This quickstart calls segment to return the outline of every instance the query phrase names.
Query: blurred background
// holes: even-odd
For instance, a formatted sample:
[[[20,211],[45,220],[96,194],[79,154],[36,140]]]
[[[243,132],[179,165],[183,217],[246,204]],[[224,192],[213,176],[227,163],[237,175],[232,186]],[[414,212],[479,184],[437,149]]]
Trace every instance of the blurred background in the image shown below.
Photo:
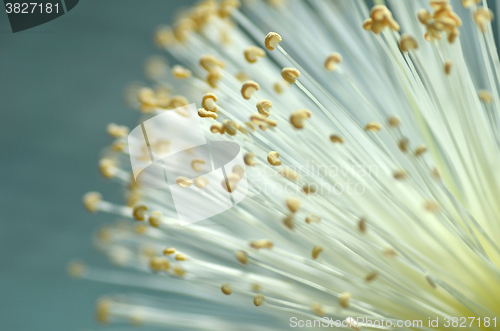
[[[143,79],[143,65],[146,58],[154,54],[163,54],[153,45],[152,34],[157,25],[169,23],[178,10],[195,2],[187,0],[116,0],[96,1],[82,0],[75,8],[59,18],[34,28],[13,34],[6,13],[0,12],[0,93],[1,107],[0,130],[0,253],[0,330],[93,330],[101,328],[94,319],[94,302],[105,293],[120,292],[120,287],[72,279],[66,273],[67,263],[76,257],[94,265],[108,265],[107,260],[92,249],[91,236],[100,225],[114,219],[106,214],[91,215],[82,207],[81,196],[89,190],[98,190],[110,201],[121,201],[118,186],[102,178],[98,169],[99,151],[111,141],[104,130],[110,121],[134,127],[140,115],[123,104],[123,90],[131,82]]]

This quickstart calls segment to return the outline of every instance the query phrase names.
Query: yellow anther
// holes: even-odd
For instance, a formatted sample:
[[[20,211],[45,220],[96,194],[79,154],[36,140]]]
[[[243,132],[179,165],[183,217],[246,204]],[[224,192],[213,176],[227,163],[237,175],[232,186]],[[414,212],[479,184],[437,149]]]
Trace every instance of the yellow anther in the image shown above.
[[[176,95],[178,96],[173,96],[169,101],[168,107],[175,109],[176,108],[183,107],[189,104],[189,101],[183,96]]]
[[[363,28],[368,31],[370,31],[372,27],[373,21],[371,18],[366,19],[363,23]]]
[[[449,4],[448,0],[431,0],[430,2],[430,6],[436,10],[439,10],[443,8],[444,7],[448,6]]]
[[[192,76],[192,72],[186,68],[180,65],[175,65],[172,69],[173,76],[176,78],[180,79],[184,79],[189,78]]]
[[[290,230],[294,230],[295,226],[293,216],[288,216],[283,219],[283,225],[289,229]]]
[[[391,116],[388,121],[389,125],[394,128],[399,127],[401,124],[401,122],[399,118],[395,116]]]
[[[343,292],[339,297],[339,303],[342,307],[346,309],[349,308],[350,300],[352,296],[351,293],[347,292]]]
[[[185,261],[187,260],[187,256],[183,254],[179,253],[175,255],[175,259],[178,261]]]
[[[230,284],[229,283],[225,283],[221,286],[221,290],[224,294],[228,295],[232,294],[232,289]]]
[[[168,271],[169,267],[170,269],[170,265],[169,261],[166,258],[162,257],[152,257],[149,262],[150,269],[154,272],[164,271]]]
[[[280,82],[277,82],[273,84],[273,88],[276,93],[279,94],[283,93],[284,92],[284,88]]]
[[[242,85],[241,92],[243,98],[247,100],[251,98],[251,97],[254,92],[259,90],[259,84],[253,81],[247,81]]]
[[[326,314],[326,312],[321,304],[315,302],[311,304],[311,311],[315,314],[319,316],[325,316]]]
[[[184,18],[179,21],[178,22],[174,29],[174,34],[176,39],[181,43],[185,41],[187,37],[196,27],[196,23],[191,19],[188,18]]]
[[[300,208],[301,207],[301,203],[300,199],[291,197],[286,199],[286,204],[288,208],[292,213],[296,213]]]
[[[294,84],[296,80],[300,75],[300,71],[295,68],[283,68],[281,72],[283,79],[285,79],[288,83],[293,84]]]
[[[257,114],[252,114],[250,118],[251,122],[252,122],[257,125],[262,129],[264,130],[268,127],[273,127],[277,126],[277,121],[269,119],[266,116],[259,113],[255,113]]]
[[[210,127],[210,131],[215,134],[216,133],[224,134],[224,128],[222,124],[220,123],[215,123]]]
[[[486,103],[492,103],[493,101],[493,97],[491,93],[487,91],[483,90],[482,90],[478,92],[478,96],[480,99],[481,100]]]
[[[434,201],[428,201],[424,203],[424,209],[429,212],[436,212],[440,209],[439,204]]]
[[[255,166],[256,164],[255,158],[255,154],[253,153],[248,153],[244,155],[244,161],[247,166]]]
[[[393,177],[398,180],[402,180],[407,178],[408,177],[408,173],[406,171],[402,170],[398,170],[393,173]]]
[[[215,112],[209,111],[203,108],[199,108],[198,111],[198,115],[203,118],[208,118],[217,119],[218,117],[218,116]]]
[[[235,78],[239,81],[242,82],[246,82],[244,81],[250,80],[250,78],[246,73],[242,72],[237,72],[239,73],[235,74]]]
[[[417,157],[422,155],[423,154],[427,151],[427,147],[426,146],[422,144],[423,145],[420,145],[416,148],[414,153]]]
[[[210,87],[215,88],[219,87],[218,86],[218,83],[219,81],[222,77],[221,73],[217,70],[213,70],[209,72],[206,78],[206,82],[208,83]]]
[[[338,143],[342,144],[346,141],[343,140],[345,139],[340,136],[336,134],[332,134],[331,136],[330,134],[330,141],[333,143]]]
[[[181,267],[177,265],[173,268],[173,272],[176,276],[180,277],[184,277],[186,274],[186,270],[185,270]]]
[[[375,122],[370,122],[365,126],[365,130],[367,131],[374,132],[379,132],[381,129],[381,125]]]
[[[427,25],[432,18],[433,18],[429,11],[425,9],[420,9],[417,13],[417,17],[420,22],[425,25]]]
[[[305,127],[305,120],[311,117],[312,113],[308,110],[304,109],[300,109],[292,113],[290,117],[290,121],[293,126],[298,129],[301,129]]]
[[[199,61],[200,66],[204,68],[207,72],[211,72],[217,69],[225,67],[225,63],[222,61],[218,60],[215,56],[211,55],[202,55]]]
[[[96,320],[101,323],[105,323],[109,322],[111,311],[111,302],[109,299],[105,298],[101,298],[97,301],[96,306],[96,313],[95,311],[96,316]]]
[[[161,48],[164,48],[169,46],[176,42],[176,40],[173,32],[171,28],[167,26],[161,26],[156,29],[156,31],[154,35],[154,40],[157,46]]]
[[[342,62],[342,56],[338,53],[335,52],[335,53],[330,54],[325,61],[324,65],[327,70],[330,71],[334,71],[338,65]]]
[[[102,175],[107,178],[113,178],[115,174],[117,169],[115,161],[110,159],[105,158],[100,160],[99,165],[100,170]]]
[[[398,255],[398,254],[394,249],[390,248],[385,248],[383,252],[382,253],[384,256],[389,257],[397,257]]]
[[[88,192],[83,196],[82,200],[85,207],[89,212],[94,213],[98,210],[98,206],[99,204],[102,200],[102,196],[100,193],[96,192]]]
[[[372,8],[371,13],[371,21],[366,21],[362,24],[365,29],[369,27],[373,33],[377,34],[381,32],[385,27],[389,27],[395,31],[399,31],[400,27],[398,23],[394,19],[391,12],[386,6],[382,5],[377,5]]]
[[[126,146],[127,146],[127,143],[123,141],[116,141],[112,143],[111,148],[113,151],[118,152],[122,152],[124,151]]]
[[[107,127],[107,131],[110,136],[114,138],[122,138],[127,136],[129,132],[129,128],[126,126],[121,126],[114,123],[110,123]]]
[[[362,233],[366,233],[367,229],[367,222],[365,218],[360,218],[360,221],[359,219],[357,226],[358,224],[358,230]]]
[[[273,51],[277,44],[282,41],[282,38],[278,33],[274,32],[269,32],[266,37],[265,40],[265,46],[268,50]]]
[[[200,158],[195,158],[197,159],[192,160],[191,165],[192,169],[197,172],[201,172],[203,169],[203,165],[207,164],[206,163],[205,160],[204,160]]]
[[[216,104],[214,103],[218,100],[215,94],[211,93],[206,93],[203,97],[202,102],[202,106],[205,110],[213,112],[216,112],[218,108]]]
[[[133,217],[138,221],[144,221],[146,216],[146,214],[145,214],[148,209],[147,206],[143,205],[138,205],[133,208]]]
[[[403,34],[401,37],[399,45],[402,52],[408,52],[412,50],[418,49],[418,44],[416,40],[411,36],[407,34]]]
[[[473,5],[481,3],[480,2],[480,0],[462,0],[462,5],[466,8],[472,7]]]
[[[279,153],[275,151],[272,151],[268,153],[268,155],[267,159],[270,164],[274,166],[278,166],[281,165],[281,161],[279,158],[280,154]]]
[[[319,246],[315,246],[312,251],[311,254],[311,255],[313,259],[317,259],[322,252],[323,252],[323,248]]]
[[[242,250],[238,251],[237,251],[235,255],[236,255],[237,260],[242,264],[244,265],[248,264],[248,254],[244,251],[240,251]]]
[[[284,177],[292,181],[296,181],[299,177],[299,173],[292,169],[288,167],[285,166],[280,170],[280,174]]]
[[[148,106],[152,106],[152,107],[156,106],[157,103],[156,94],[152,89],[146,87],[139,89],[137,96],[138,101],[142,104]]]
[[[408,139],[404,138],[398,142],[398,146],[400,150],[404,153],[406,153],[408,151],[408,147],[409,143]]]
[[[459,30],[455,28],[456,29],[454,29],[449,33],[448,37],[448,41],[449,43],[453,43],[460,34]]]
[[[165,248],[163,251],[164,255],[170,255],[175,253],[176,252],[175,248],[169,247]]]
[[[151,226],[158,228],[159,227],[161,223],[161,219],[162,215],[161,212],[157,211],[153,211],[155,212],[152,212],[148,219]]]
[[[220,4],[219,14],[221,18],[223,18],[231,16],[231,15],[234,10],[239,8],[241,4],[238,0],[223,0]]]
[[[304,193],[308,195],[313,194],[317,192],[317,188],[315,184],[304,184],[301,188]]]
[[[192,185],[192,180],[188,178],[183,176],[179,176],[176,180],[176,182],[181,188],[185,188]]]
[[[488,9],[482,8],[478,8],[474,13],[474,19],[476,23],[481,31],[481,32],[486,33],[488,24],[492,21],[494,16],[492,11]]]
[[[222,185],[225,190],[230,193],[236,190],[238,181],[242,178],[237,174],[235,173],[230,173],[226,178],[222,180]]]
[[[239,165],[235,165],[232,170],[234,174],[235,173],[236,174],[241,178],[244,176],[245,172],[245,168],[241,165],[237,164]]]
[[[265,297],[261,294],[257,294],[254,298],[254,300],[253,301],[255,306],[259,306],[262,305],[265,300]]]
[[[367,282],[371,282],[375,280],[378,276],[378,272],[374,271],[372,272],[371,272],[366,276],[365,277],[365,281]]]
[[[208,185],[209,184],[209,180],[205,177],[197,177],[194,179],[194,183],[198,188],[202,189]]]
[[[261,115],[263,115],[267,117],[270,115],[270,107],[271,109],[273,105],[271,101],[267,100],[261,100],[257,102],[256,107]]]
[[[68,264],[67,271],[70,277],[75,278],[80,278],[85,275],[87,271],[87,267],[84,262],[80,261],[73,261]]]
[[[261,239],[263,240],[255,240],[250,242],[250,246],[255,249],[261,249],[263,248],[272,249],[274,245],[271,241],[266,239]]]
[[[237,131],[237,123],[234,122],[228,119],[227,119],[223,121],[223,124],[224,132],[232,136],[236,135]]]
[[[321,221],[321,217],[318,215],[313,213],[308,216],[307,216],[305,221],[309,224],[314,223],[319,223]]]
[[[446,75],[450,75],[451,73],[451,69],[452,71],[453,64],[451,60],[446,60],[445,63],[444,67],[444,71]]]
[[[244,53],[245,59],[250,63],[254,63],[257,61],[259,57],[261,58],[265,56],[265,51],[261,48],[254,46],[249,46],[245,49]]]

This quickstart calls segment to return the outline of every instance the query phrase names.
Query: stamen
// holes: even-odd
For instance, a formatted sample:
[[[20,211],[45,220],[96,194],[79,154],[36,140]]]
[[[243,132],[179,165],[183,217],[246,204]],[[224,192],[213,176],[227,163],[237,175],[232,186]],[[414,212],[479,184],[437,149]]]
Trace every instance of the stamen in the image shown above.
[[[259,86],[256,82],[252,81],[247,81],[242,85],[241,92],[243,98],[247,100],[251,98],[252,94],[256,91],[259,90]]]
[[[277,44],[282,41],[282,37],[277,33],[273,32],[269,32],[266,37],[265,40],[265,46],[268,50],[273,51]]]
[[[208,93],[204,95],[202,101],[202,107],[208,111],[215,112],[216,112],[218,108],[216,104],[214,103],[218,100],[215,94],[211,93]]]
[[[342,62],[342,56],[338,53],[335,52],[335,53],[330,54],[325,61],[325,65],[324,63],[325,68],[329,71],[334,71],[338,65]]]
[[[256,107],[261,115],[263,115],[267,117],[270,115],[270,108],[272,108],[272,102],[268,100],[261,100],[257,102]]]
[[[268,155],[267,159],[270,164],[274,166],[278,166],[281,165],[281,160],[279,160],[280,153],[279,155],[279,153],[275,151],[272,151],[268,153]]]
[[[99,203],[102,201],[102,195],[98,192],[87,192],[83,197],[83,202],[85,207],[89,212],[93,213],[97,212]]]
[[[254,63],[257,61],[259,57],[261,58],[265,56],[265,51],[261,48],[254,46],[249,46],[245,49],[244,53],[245,59],[250,63]]]
[[[144,221],[146,216],[146,211],[148,211],[148,207],[144,205],[138,205],[133,208],[133,217],[138,221]]]
[[[294,68],[283,68],[281,72],[283,79],[285,79],[288,83],[293,84],[294,84],[296,80],[300,75],[300,71]]]

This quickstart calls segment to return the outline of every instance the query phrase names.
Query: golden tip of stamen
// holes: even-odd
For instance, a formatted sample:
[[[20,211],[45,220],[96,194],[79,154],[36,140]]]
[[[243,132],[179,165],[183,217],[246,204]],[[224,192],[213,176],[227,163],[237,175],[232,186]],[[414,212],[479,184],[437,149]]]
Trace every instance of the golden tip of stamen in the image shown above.
[[[325,61],[324,66],[328,71],[334,71],[338,65],[342,62],[342,57],[339,53],[335,52],[330,54]]]
[[[192,180],[188,178],[183,176],[179,176],[176,180],[177,185],[181,187],[181,188],[185,188],[192,185]]]
[[[122,125],[118,125],[114,123],[110,123],[107,127],[107,131],[110,136],[114,138],[123,138],[127,136],[129,132],[129,128],[126,126]]]
[[[158,228],[159,227],[161,223],[161,219],[162,215],[161,212],[157,211],[153,211],[149,216],[148,220],[151,226]]]
[[[305,109],[301,109],[292,113],[290,117],[290,121],[293,126],[297,129],[303,129],[305,126],[305,120],[312,117],[310,116],[312,115],[311,111]]]
[[[390,248],[385,248],[382,253],[385,257],[397,257],[398,255],[398,254],[394,249]]]
[[[494,16],[493,12],[489,9],[483,8],[478,8],[474,13],[474,19],[478,27],[481,31],[482,33],[486,33],[487,31],[488,24],[493,20]]]
[[[254,300],[253,301],[255,306],[261,306],[265,300],[265,297],[261,294],[257,294],[254,298]]]
[[[365,126],[365,130],[367,131],[374,132],[379,132],[381,129],[381,125],[375,122],[370,122]]]
[[[111,311],[110,313],[111,307],[111,302],[108,298],[104,297],[97,300],[96,305],[95,316],[97,321],[104,324],[109,322]]]
[[[352,296],[350,292],[343,292],[339,297],[339,303],[342,307],[346,309],[350,307],[349,306],[350,300]]]
[[[186,274],[186,270],[181,267],[177,265],[173,268],[173,272],[176,276],[180,277],[184,277]]]
[[[244,156],[244,161],[247,166],[255,166],[256,164],[255,158],[255,154],[253,153],[246,153]]]
[[[144,221],[146,216],[145,213],[148,209],[147,206],[143,205],[138,205],[133,208],[133,217],[138,221]]]
[[[220,3],[219,16],[222,18],[230,17],[231,16],[233,11],[239,8],[241,5],[240,1],[236,0],[224,0]]]
[[[156,29],[154,36],[154,40],[157,46],[161,48],[165,48],[171,45],[176,42],[176,39],[173,32],[172,28],[168,26],[161,26]]]
[[[212,93],[207,93],[203,96],[202,101],[202,107],[207,110],[212,112],[216,112],[218,108],[216,104],[215,103],[218,99],[216,95]]]
[[[163,250],[164,255],[170,255],[175,253],[176,252],[175,248],[171,247],[168,247]]]
[[[274,32],[270,32],[266,35],[265,42],[265,46],[268,50],[273,51],[277,44],[282,41],[282,38],[278,33]]]
[[[170,267],[170,263],[166,258],[162,257],[155,257],[157,256],[150,258],[149,265],[151,271],[156,272],[164,271],[168,271]]]
[[[398,117],[394,116],[391,116],[388,121],[389,125],[394,128],[399,127],[401,125],[401,121]]]
[[[333,143],[338,143],[343,144],[345,142],[344,138],[336,134],[332,134],[331,136],[330,134],[330,141]]]
[[[85,194],[82,199],[85,207],[89,212],[93,213],[97,212],[98,208],[98,204],[102,201],[102,195],[98,192],[93,191]]]
[[[299,178],[299,173],[292,169],[288,167],[284,166],[280,171],[280,174],[284,177],[288,179],[288,180],[295,181]]]
[[[451,60],[446,60],[445,63],[444,67],[444,71],[446,75],[450,75],[451,73],[451,69],[452,71],[453,64]]]
[[[326,314],[326,312],[322,305],[316,302],[315,302],[311,304],[311,311],[315,314],[319,316],[325,316]]]
[[[438,203],[434,201],[428,201],[424,203],[424,209],[429,212],[437,212],[439,209],[440,208]]]
[[[259,90],[259,84],[253,81],[245,81],[247,82],[243,83],[241,90],[241,93],[244,99],[249,100],[254,92]]]
[[[366,233],[367,229],[367,222],[365,218],[360,218],[357,225],[358,226],[358,230],[362,233]]]
[[[480,99],[482,101],[486,103],[492,103],[493,101],[493,97],[491,93],[485,90],[482,90],[478,92],[478,96]]]
[[[371,18],[366,19],[363,23],[363,26],[362,24],[364,30],[370,31],[372,27],[373,21]]]
[[[307,195],[316,193],[317,190],[315,185],[311,184],[304,184],[301,188],[304,193],[307,194]]]
[[[206,163],[205,160],[204,160],[200,158],[196,158],[191,161],[191,166],[193,170],[197,172],[201,172],[203,169],[203,165],[207,164]]]
[[[180,65],[175,65],[172,69],[172,73],[175,78],[182,79],[190,78],[192,76],[192,72],[188,69]]]
[[[238,130],[237,128],[239,125],[235,122],[228,119],[227,119],[223,121],[223,124],[224,132],[232,136],[236,135]]]
[[[270,115],[270,109],[271,109],[273,105],[271,101],[267,100],[261,100],[257,102],[256,107],[259,113],[267,117]]]
[[[398,146],[401,151],[401,152],[406,153],[408,151],[408,147],[409,143],[408,139],[404,138],[398,142]]]
[[[377,271],[372,271],[374,272],[370,272],[366,277],[365,275],[365,281],[367,282],[371,282],[375,280],[378,276],[379,275]]]
[[[292,215],[288,215],[290,216],[286,216],[283,220],[283,225],[290,230],[294,230],[295,226],[294,221],[294,219]]]
[[[201,56],[199,62],[200,66],[206,70],[207,72],[211,72],[219,68],[224,68],[226,64],[222,61],[218,60],[215,56],[208,54]]]
[[[218,87],[218,83],[219,81],[222,77],[221,73],[217,70],[211,70],[208,74],[206,78],[206,81],[209,86],[215,89],[216,88]]]
[[[238,182],[241,178],[238,174],[234,173],[230,173],[226,178],[222,180],[222,185],[225,190],[230,193],[236,190],[237,188],[237,184]]]
[[[315,246],[312,251],[311,254],[311,255],[313,259],[317,259],[322,252],[323,252],[323,248],[319,246]]]
[[[254,240],[250,242],[250,247],[254,248],[255,249],[261,249],[263,248],[272,249],[274,245],[270,240],[264,239],[260,239],[262,240]]]
[[[239,81],[243,83],[244,82],[248,80],[250,80],[250,78],[246,73],[242,72],[237,72],[239,73],[235,74],[235,78]]]
[[[117,168],[116,163],[115,161],[107,158],[104,158],[100,160],[99,164],[99,168],[102,175],[106,178],[113,178],[116,173]]]
[[[225,133],[223,125],[220,123],[215,123],[210,127],[210,131],[215,134],[216,133],[224,134]]]
[[[175,255],[175,259],[178,261],[185,261],[187,260],[187,256],[183,254],[179,253]]]
[[[476,4],[476,5],[480,3],[481,0],[462,0],[462,4],[465,8],[469,8]]]
[[[307,216],[305,221],[309,224],[314,223],[319,223],[321,221],[321,217],[318,215],[313,213]]]
[[[192,19],[188,18],[181,18],[183,19],[179,20],[174,28],[174,35],[177,40],[182,43],[186,40],[188,36],[192,31],[196,29],[196,24]]]
[[[237,259],[241,264],[246,265],[247,265],[249,260],[248,258],[248,254],[244,251],[240,250],[235,253]]]
[[[272,151],[268,153],[267,159],[270,164],[274,166],[278,166],[281,165],[281,160],[279,159],[280,155],[279,153],[275,151]]]
[[[424,9],[420,9],[417,13],[417,17],[420,22],[425,25],[427,25],[430,20],[432,19],[432,15],[430,14],[428,10]]]
[[[225,283],[221,286],[221,290],[225,295],[229,295],[232,294],[232,290],[231,285],[230,283]]]
[[[407,178],[408,177],[408,173],[406,171],[402,170],[398,170],[393,173],[393,177],[397,180],[402,180]]]
[[[87,271],[87,267],[85,263],[81,261],[72,261],[68,264],[67,268],[67,272],[70,277],[75,278],[80,278],[85,275]]]
[[[194,179],[194,183],[198,188],[202,189],[208,185],[209,184],[209,180],[205,177],[200,176],[202,177],[197,177]]]
[[[245,174],[245,170],[244,166],[238,164],[233,167],[232,172],[236,174],[242,178],[244,175]]]
[[[199,108],[198,111],[198,115],[203,118],[210,118],[214,119],[214,120],[218,118],[218,116],[215,112],[209,111],[203,108]]]
[[[300,76],[300,71],[295,68],[290,68],[286,67],[288,68],[283,68],[281,72],[283,79],[285,79],[288,83],[293,84],[295,83],[297,78]]]
[[[422,155],[426,152],[427,152],[427,147],[424,145],[422,144],[418,146],[415,150],[414,154],[417,158],[418,157]]]
[[[258,58],[261,58],[265,56],[265,52],[262,48],[254,46],[248,46],[244,51],[244,55],[246,60],[250,63],[254,63],[257,62]]]
[[[377,5],[372,8],[371,13],[371,21],[367,20],[364,22],[363,26],[366,30],[369,26],[369,28],[373,33],[378,34],[385,28],[388,27],[395,31],[399,31],[401,26],[395,21],[391,12],[386,6],[382,5]]]
[[[292,213],[296,213],[300,208],[301,207],[301,203],[300,199],[291,197],[290,197],[286,199],[286,204],[288,208]]]
[[[404,52],[408,52],[412,50],[418,49],[418,44],[415,38],[407,34],[403,34],[401,37],[399,45],[400,46],[400,50]]]

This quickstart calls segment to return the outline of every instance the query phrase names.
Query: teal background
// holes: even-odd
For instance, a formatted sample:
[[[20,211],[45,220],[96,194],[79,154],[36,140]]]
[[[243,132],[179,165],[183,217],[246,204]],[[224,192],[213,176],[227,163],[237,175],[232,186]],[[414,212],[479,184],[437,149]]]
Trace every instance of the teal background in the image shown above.
[[[66,263],[74,258],[80,258],[93,265],[106,266],[108,262],[92,248],[91,237],[100,224],[112,221],[112,217],[105,214],[89,215],[81,205],[81,197],[87,191],[96,190],[112,201],[121,201],[118,186],[102,178],[97,167],[100,149],[111,141],[104,130],[110,121],[133,127],[137,122],[139,114],[125,107],[122,101],[123,89],[130,82],[143,79],[143,62],[151,54],[163,54],[152,43],[152,33],[159,24],[169,23],[179,8],[190,5],[194,1],[148,0],[81,0],[75,8],[59,18],[34,28],[13,34],[5,12],[0,12],[0,330],[93,330],[102,328],[94,321],[94,304],[96,299],[105,293],[119,293],[123,288],[87,281],[70,279],[66,274]]]

